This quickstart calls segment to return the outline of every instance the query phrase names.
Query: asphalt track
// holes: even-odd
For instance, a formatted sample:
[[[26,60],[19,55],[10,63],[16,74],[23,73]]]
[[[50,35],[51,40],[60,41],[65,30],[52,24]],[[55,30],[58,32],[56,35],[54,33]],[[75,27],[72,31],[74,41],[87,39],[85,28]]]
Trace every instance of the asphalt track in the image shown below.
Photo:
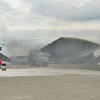
[[[29,69],[8,69],[5,71],[0,71],[0,77],[14,77],[29,76],[51,76],[66,75],[100,75],[100,71],[90,70],[76,69],[62,69],[48,68],[31,68]]]

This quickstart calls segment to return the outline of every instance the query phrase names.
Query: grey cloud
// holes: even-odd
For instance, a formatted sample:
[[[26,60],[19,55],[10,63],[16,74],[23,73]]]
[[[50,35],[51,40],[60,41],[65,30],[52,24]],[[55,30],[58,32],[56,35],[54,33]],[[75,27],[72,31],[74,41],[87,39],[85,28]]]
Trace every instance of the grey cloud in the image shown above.
[[[41,15],[47,16],[50,17],[55,17],[62,20],[80,20],[84,21],[89,20],[96,20],[100,19],[100,11],[98,10],[99,8],[99,2],[97,5],[97,3],[95,4],[96,1],[98,1],[98,0],[94,1],[92,1],[92,2],[85,5],[81,7],[77,8],[73,5],[74,1],[75,0],[70,1],[68,0],[67,2],[59,1],[49,0],[51,1],[43,0],[35,0],[34,3],[33,9],[30,11],[32,11]]]
[[[36,16],[37,17],[32,17],[34,13],[37,14],[49,17],[54,17],[60,20],[78,20],[82,21],[95,20],[100,20],[100,13],[99,6],[100,2],[98,0],[92,1],[94,0],[90,0],[91,2],[86,4],[83,6],[78,8],[73,5],[73,3],[77,3],[76,4],[80,2],[81,1],[75,0],[70,0],[72,1],[66,0],[67,1],[47,0],[23,0],[23,2],[30,3],[34,6],[33,7],[31,10],[31,14],[28,16],[25,15],[18,11],[19,12],[8,13],[12,15],[10,16],[9,14],[7,18],[11,20],[9,17],[13,16],[12,17],[13,22],[15,20],[13,19],[18,19],[18,21],[21,17],[21,20],[27,19],[25,20],[37,19],[41,19],[40,17]],[[10,8],[9,4],[4,2],[0,1],[0,5],[3,10],[7,11],[11,11],[14,10]],[[22,16],[26,16],[25,18]],[[18,18],[16,17],[17,15],[18,17]]]
[[[0,8],[5,11],[8,12],[9,11],[13,11],[13,10],[8,3],[1,1],[0,2]]]
[[[7,28],[5,24],[3,22],[0,26],[0,32],[2,32],[6,31]]]

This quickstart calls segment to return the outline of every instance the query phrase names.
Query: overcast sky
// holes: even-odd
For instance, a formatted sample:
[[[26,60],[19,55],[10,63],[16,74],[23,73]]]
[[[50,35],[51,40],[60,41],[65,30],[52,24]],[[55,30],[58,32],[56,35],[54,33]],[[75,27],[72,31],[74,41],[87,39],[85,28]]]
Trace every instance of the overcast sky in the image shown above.
[[[42,47],[61,37],[75,37],[85,39],[99,43],[100,43],[100,0],[0,0],[0,40],[1,44],[4,43],[6,44],[3,50],[2,49],[2,53],[4,53],[8,55],[10,55],[7,49],[5,49],[5,47],[21,48],[28,48],[33,47],[31,48],[38,47]]]

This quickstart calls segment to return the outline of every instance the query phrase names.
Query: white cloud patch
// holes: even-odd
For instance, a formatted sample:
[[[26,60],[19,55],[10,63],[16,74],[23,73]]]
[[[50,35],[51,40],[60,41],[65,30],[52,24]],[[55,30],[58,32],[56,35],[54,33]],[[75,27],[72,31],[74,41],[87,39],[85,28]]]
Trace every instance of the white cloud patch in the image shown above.
[[[22,0],[3,0],[3,1],[8,3],[9,5],[10,3],[10,7],[13,9],[15,9],[19,11],[26,12],[30,11],[30,10],[32,6],[32,4],[28,3],[26,3]]]
[[[78,8],[85,6],[89,6],[87,5],[91,3],[91,0],[74,0],[77,1],[72,4],[77,8]]]

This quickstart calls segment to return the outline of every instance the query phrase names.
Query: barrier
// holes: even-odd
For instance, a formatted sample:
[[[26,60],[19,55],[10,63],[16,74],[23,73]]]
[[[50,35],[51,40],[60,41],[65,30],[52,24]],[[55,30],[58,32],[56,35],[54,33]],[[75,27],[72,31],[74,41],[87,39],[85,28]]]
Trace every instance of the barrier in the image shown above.
[[[3,71],[6,71],[6,63],[3,63],[1,67],[2,72]]]

